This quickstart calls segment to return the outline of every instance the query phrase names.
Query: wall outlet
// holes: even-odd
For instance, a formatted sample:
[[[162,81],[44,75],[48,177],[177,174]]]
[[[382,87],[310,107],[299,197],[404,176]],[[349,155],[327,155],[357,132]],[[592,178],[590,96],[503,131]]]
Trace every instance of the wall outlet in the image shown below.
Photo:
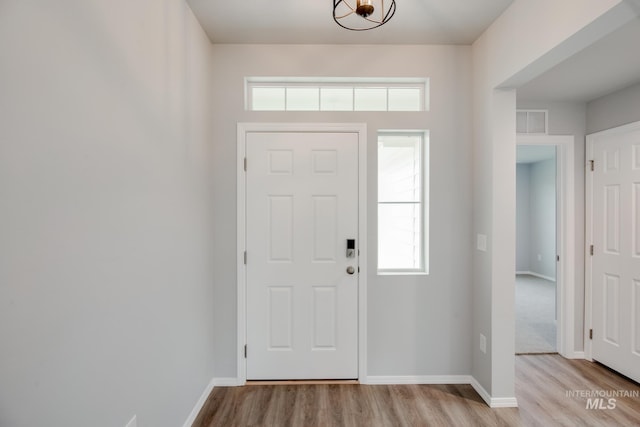
[[[483,234],[477,234],[477,250],[482,251],[486,251],[487,249],[487,236]]]
[[[481,352],[485,354],[486,354],[486,339],[485,335],[481,334],[480,333],[479,347]]]
[[[541,254],[537,254],[537,260],[540,261],[542,260],[542,256]]]
[[[129,421],[125,427],[137,427],[137,415],[134,415],[132,419]]]

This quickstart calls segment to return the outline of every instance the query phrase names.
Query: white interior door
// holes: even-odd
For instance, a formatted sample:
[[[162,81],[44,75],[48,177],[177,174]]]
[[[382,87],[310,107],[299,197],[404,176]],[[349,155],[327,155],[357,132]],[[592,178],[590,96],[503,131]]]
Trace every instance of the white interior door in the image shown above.
[[[635,380],[640,382],[640,170],[640,129],[630,132],[606,132],[589,137],[593,144],[594,168],[592,180],[592,236],[593,246],[592,269],[592,358]]]
[[[350,379],[358,376],[358,133],[304,132],[251,132],[246,136],[246,237],[247,259],[246,272],[247,294],[247,380],[283,379]],[[347,239],[355,240],[356,249],[347,256]]]

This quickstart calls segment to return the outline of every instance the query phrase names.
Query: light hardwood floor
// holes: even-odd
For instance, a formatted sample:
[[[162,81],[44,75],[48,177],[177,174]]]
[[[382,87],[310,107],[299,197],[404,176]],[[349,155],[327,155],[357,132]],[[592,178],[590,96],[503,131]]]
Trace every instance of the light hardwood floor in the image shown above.
[[[193,425],[197,427],[227,426],[474,426],[640,426],[640,397],[616,397],[615,407],[610,409],[587,409],[587,398],[578,394],[586,392],[628,391],[632,394],[640,394],[640,386],[597,364],[581,360],[567,360],[557,355],[516,356],[516,394],[520,408],[490,409],[470,385],[355,385],[351,384],[255,385],[240,387],[215,387]],[[605,396],[603,408],[610,404]]]

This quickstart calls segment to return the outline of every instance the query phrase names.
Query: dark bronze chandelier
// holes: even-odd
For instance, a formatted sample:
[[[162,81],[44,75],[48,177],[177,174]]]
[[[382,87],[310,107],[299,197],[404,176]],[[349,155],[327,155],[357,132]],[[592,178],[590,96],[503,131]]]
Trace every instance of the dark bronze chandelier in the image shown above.
[[[363,31],[373,29],[381,26],[388,22],[393,16],[396,10],[396,0],[334,0],[333,13],[333,18],[338,25],[346,29],[354,31]]]

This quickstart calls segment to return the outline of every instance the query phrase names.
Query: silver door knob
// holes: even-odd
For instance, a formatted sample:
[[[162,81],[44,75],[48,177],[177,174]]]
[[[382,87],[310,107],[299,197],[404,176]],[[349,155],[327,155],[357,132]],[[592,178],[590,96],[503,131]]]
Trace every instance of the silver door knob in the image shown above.
[[[354,274],[355,272],[355,270],[353,266],[348,266],[346,270],[346,272],[350,275]]]

